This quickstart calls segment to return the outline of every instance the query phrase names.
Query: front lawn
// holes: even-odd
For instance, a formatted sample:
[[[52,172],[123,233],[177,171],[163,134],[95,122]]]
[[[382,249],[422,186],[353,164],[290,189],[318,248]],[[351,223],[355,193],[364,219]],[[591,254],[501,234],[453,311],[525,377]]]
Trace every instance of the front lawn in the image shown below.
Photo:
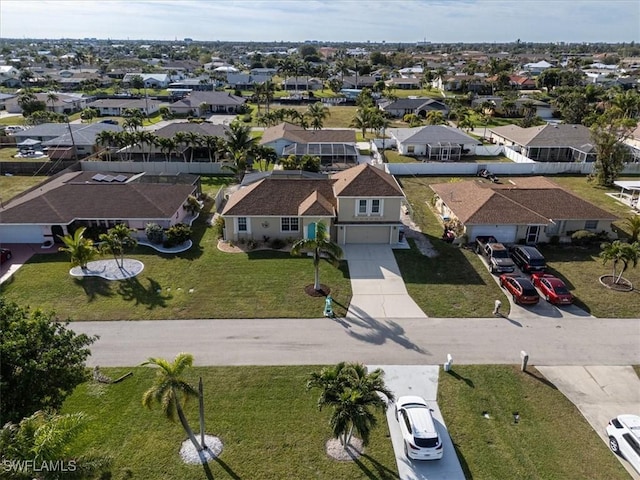
[[[468,479],[513,479],[526,480],[548,479],[579,480],[624,479],[630,478],[620,463],[572,403],[534,368],[528,367],[529,373],[520,372],[519,367],[506,365],[479,366],[455,365],[450,373],[440,372],[438,395],[438,403]],[[514,415],[517,411],[520,420],[515,424]]]
[[[175,255],[163,255],[148,247],[139,247],[125,256],[144,262],[144,271],[133,279],[121,281],[108,281],[95,277],[79,279],[69,276],[70,262],[66,253],[37,254],[15,273],[11,281],[0,284],[0,294],[22,305],[37,306],[46,310],[54,310],[59,318],[75,320],[114,320],[218,318],[313,318],[323,316],[324,298],[308,296],[303,289],[314,281],[313,261],[307,257],[292,257],[288,252],[270,251],[255,251],[247,253],[223,253],[218,248],[213,228],[206,225],[207,211],[194,224],[194,246],[187,252]],[[331,294],[336,302],[336,314],[343,317],[346,312],[340,305],[348,307],[351,296],[351,288],[347,264],[344,260],[337,269],[326,262],[321,263],[321,282],[331,287]]]
[[[318,392],[307,392],[305,386],[307,375],[321,367],[300,366],[296,367],[224,367],[192,368],[184,378],[195,386],[200,375],[204,380],[206,432],[221,439],[224,447],[219,459],[208,463],[214,478],[258,480],[315,478],[331,480],[380,479],[398,479],[397,470],[387,424],[383,415],[378,413],[378,425],[372,432],[370,444],[357,462],[340,462],[330,459],[325,452],[325,443],[332,435],[328,422],[330,408],[319,412],[316,406]],[[141,406],[142,394],[152,385],[155,372],[152,368],[139,367],[123,369],[103,369],[103,373],[114,379],[132,370],[134,376],[120,383],[108,385],[89,382],[78,387],[62,408],[64,413],[82,411],[90,415],[91,421],[74,446],[75,452],[81,453],[94,450],[113,456],[110,479],[130,479],[176,480],[206,478],[202,465],[184,465],[178,454],[179,446],[186,436],[179,423],[170,423],[157,408],[150,411]],[[198,432],[198,401],[187,404],[187,416],[194,431]]]
[[[0,175],[0,199],[4,203],[8,202],[8,200],[30,188],[46,180],[49,177],[41,176],[10,176]],[[7,150],[3,148],[0,152]]]

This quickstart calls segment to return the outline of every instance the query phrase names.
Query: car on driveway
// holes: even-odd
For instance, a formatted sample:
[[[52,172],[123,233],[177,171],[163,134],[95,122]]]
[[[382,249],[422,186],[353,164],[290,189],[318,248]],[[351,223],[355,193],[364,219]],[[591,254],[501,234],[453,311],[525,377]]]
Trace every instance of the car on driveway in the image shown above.
[[[543,297],[546,301],[555,305],[569,305],[573,303],[575,299],[562,280],[550,274],[534,273],[531,277],[534,286],[538,288]]]
[[[417,460],[437,460],[442,458],[443,454],[443,444],[436,428],[431,409],[423,398],[418,396],[401,396],[396,402],[395,417],[399,424],[403,439],[404,448],[404,452],[407,458]]]
[[[3,248],[1,248],[0,251],[0,264],[4,263],[12,258],[12,254],[11,250]]]
[[[515,245],[510,251],[510,255],[516,265],[525,273],[545,272],[546,267],[546,262],[544,257],[535,247],[523,245]]]
[[[623,414],[616,417],[610,420],[606,428],[607,434],[609,438],[609,445],[611,450],[616,454],[626,459],[639,474],[640,472],[640,415]]]
[[[516,304],[527,305],[534,305],[538,303],[540,298],[538,293],[534,286],[528,278],[512,275],[504,274],[500,276],[500,286],[505,289],[511,294],[513,299]]]

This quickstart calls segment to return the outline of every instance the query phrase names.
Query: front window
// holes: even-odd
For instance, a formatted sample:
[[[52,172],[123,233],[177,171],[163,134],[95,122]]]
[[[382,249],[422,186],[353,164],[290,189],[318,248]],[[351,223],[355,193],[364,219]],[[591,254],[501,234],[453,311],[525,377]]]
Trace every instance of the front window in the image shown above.
[[[365,200],[359,200],[358,203],[358,214],[361,215],[366,215],[367,213],[367,201]]]
[[[238,231],[241,232],[246,232],[247,230],[247,218],[245,217],[239,217],[238,220]]]
[[[374,214],[380,214],[380,200],[378,199],[373,199],[371,205],[371,213]]]
[[[598,221],[596,220],[588,220],[586,221],[585,222],[585,230],[595,230],[597,229]]]
[[[383,209],[383,199],[359,199],[356,203],[356,216],[381,216]]]
[[[281,219],[281,230],[284,232],[295,232],[299,231],[299,219],[296,217],[286,217]]]

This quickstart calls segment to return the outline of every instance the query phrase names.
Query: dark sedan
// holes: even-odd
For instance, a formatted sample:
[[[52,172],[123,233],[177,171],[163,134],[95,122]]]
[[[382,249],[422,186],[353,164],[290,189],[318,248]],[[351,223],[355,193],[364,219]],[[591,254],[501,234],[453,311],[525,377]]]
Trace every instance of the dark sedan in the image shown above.
[[[520,277],[506,274],[500,275],[500,283],[501,287],[506,289],[512,296],[515,303],[523,305],[534,305],[538,303],[540,298],[538,293],[530,280],[524,277]]]
[[[11,259],[12,255],[11,250],[3,248],[1,248],[0,251],[0,264],[1,264]]]

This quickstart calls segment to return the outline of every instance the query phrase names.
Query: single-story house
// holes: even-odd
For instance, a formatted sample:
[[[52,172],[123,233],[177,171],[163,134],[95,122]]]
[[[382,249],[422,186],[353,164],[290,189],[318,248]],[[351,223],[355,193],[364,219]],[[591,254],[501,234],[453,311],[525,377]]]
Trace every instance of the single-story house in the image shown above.
[[[48,93],[34,93],[37,100],[42,102],[46,105],[46,110],[61,114],[71,114],[80,111],[86,107],[88,103],[95,97],[87,97],[79,94],[55,92],[55,98],[50,99]],[[22,113],[22,109],[19,103],[20,97],[16,96],[7,100],[5,104],[8,113]]]
[[[170,83],[167,89],[170,92],[183,91],[187,93],[191,91],[214,91],[214,84],[217,86],[220,84],[217,80],[213,80],[207,77],[199,77],[195,78],[187,78]]]
[[[282,89],[285,91],[314,91],[319,90],[323,88],[323,80],[313,77],[300,76],[298,77],[290,77],[282,82]]]
[[[475,155],[475,146],[482,144],[474,138],[453,127],[444,125],[427,126],[410,128],[387,129],[386,131],[396,143],[399,154],[418,157],[426,161],[459,161],[463,155]]]
[[[590,131],[587,127],[579,124],[547,124],[547,125],[524,128],[514,125],[507,125],[489,129],[489,139],[494,143],[511,147],[516,151],[532,160],[542,162],[593,162],[596,158],[595,148],[592,143]]]
[[[523,67],[524,69],[534,75],[537,75],[550,68],[554,67],[554,65],[544,60],[542,60],[537,62],[524,64]]]
[[[409,77],[408,78],[402,77],[395,77],[386,81],[385,84],[390,88],[402,89],[405,90],[420,89],[421,85],[421,81],[419,78]]]
[[[0,208],[0,243],[43,243],[47,241],[60,242],[59,237],[73,232],[80,227],[106,229],[122,223],[142,234],[148,223],[156,223],[165,228],[180,223],[189,215],[184,206],[189,196],[199,194],[199,177],[185,174],[159,177],[145,174],[74,171],[59,174],[3,204]]]
[[[324,222],[328,227],[332,240],[340,244],[366,243],[393,244],[398,242],[401,223],[401,209],[404,193],[392,175],[368,164],[362,164],[331,175],[304,175],[300,172],[274,171],[268,176],[260,175],[255,182],[239,189],[230,196],[222,212],[225,223],[225,239],[230,241],[251,240],[261,240],[265,237],[286,239],[313,238],[316,222]]]
[[[127,73],[122,80],[122,84],[131,84],[133,78],[137,76],[141,77],[144,83],[144,87],[147,88],[160,89],[167,88],[171,82],[171,78],[169,74],[159,74],[137,73]]]
[[[92,108],[98,111],[100,116],[122,116],[125,110],[127,109],[140,111],[145,116],[151,115],[159,110],[161,102],[150,98],[135,99],[123,98],[112,98],[108,99],[99,99],[87,104],[87,108]]]
[[[429,185],[436,195],[435,208],[443,220],[458,220],[463,226],[469,242],[473,242],[477,236],[492,236],[504,243],[524,242],[528,244],[551,241],[555,236],[560,241],[569,241],[571,233],[581,230],[612,233],[611,222],[617,219],[612,214],[578,197],[545,177],[521,177],[504,184],[496,184],[480,180],[473,180]]]
[[[341,79],[339,75],[334,78],[342,81],[342,88],[347,89],[352,89],[373,88],[376,82],[382,78],[380,76],[362,75],[360,76],[345,76]]]
[[[408,114],[415,114],[424,119],[429,111],[438,111],[442,112],[445,119],[448,115],[449,109],[443,102],[430,98],[401,98],[394,101],[387,101],[379,103],[379,108],[393,117],[401,118]]]
[[[231,72],[227,74],[226,83],[228,87],[241,90],[254,90],[256,86],[264,83],[272,79],[272,75],[268,74],[258,74],[236,73]]]
[[[553,109],[550,103],[526,97],[522,97],[515,100],[515,108],[519,114],[522,114],[524,106],[528,104],[532,105],[536,110],[535,115],[540,117],[543,119],[549,119],[553,118]],[[499,96],[478,96],[471,101],[471,108],[478,108],[486,102],[492,102],[494,110],[499,110],[502,108],[502,104],[505,99]]]
[[[259,143],[274,149],[278,156],[285,156],[294,155],[298,157],[309,155],[320,157],[322,165],[338,164],[353,164],[357,163],[356,135],[355,131],[348,129],[334,129],[306,130],[299,126],[285,122],[265,129]]]
[[[62,159],[74,159],[74,148],[78,158],[83,158],[96,152],[96,137],[100,132],[105,131],[119,132],[123,130],[121,126],[102,123],[84,124],[46,123],[21,131],[15,132],[13,136],[15,137],[18,144],[28,139],[40,141],[42,146],[46,148],[46,152],[51,160]]]
[[[193,91],[187,96],[169,106],[170,111],[175,114],[190,115],[203,115],[215,113],[235,114],[241,106],[245,104],[246,100],[245,98],[233,95],[231,93],[219,92],[215,92]]]

